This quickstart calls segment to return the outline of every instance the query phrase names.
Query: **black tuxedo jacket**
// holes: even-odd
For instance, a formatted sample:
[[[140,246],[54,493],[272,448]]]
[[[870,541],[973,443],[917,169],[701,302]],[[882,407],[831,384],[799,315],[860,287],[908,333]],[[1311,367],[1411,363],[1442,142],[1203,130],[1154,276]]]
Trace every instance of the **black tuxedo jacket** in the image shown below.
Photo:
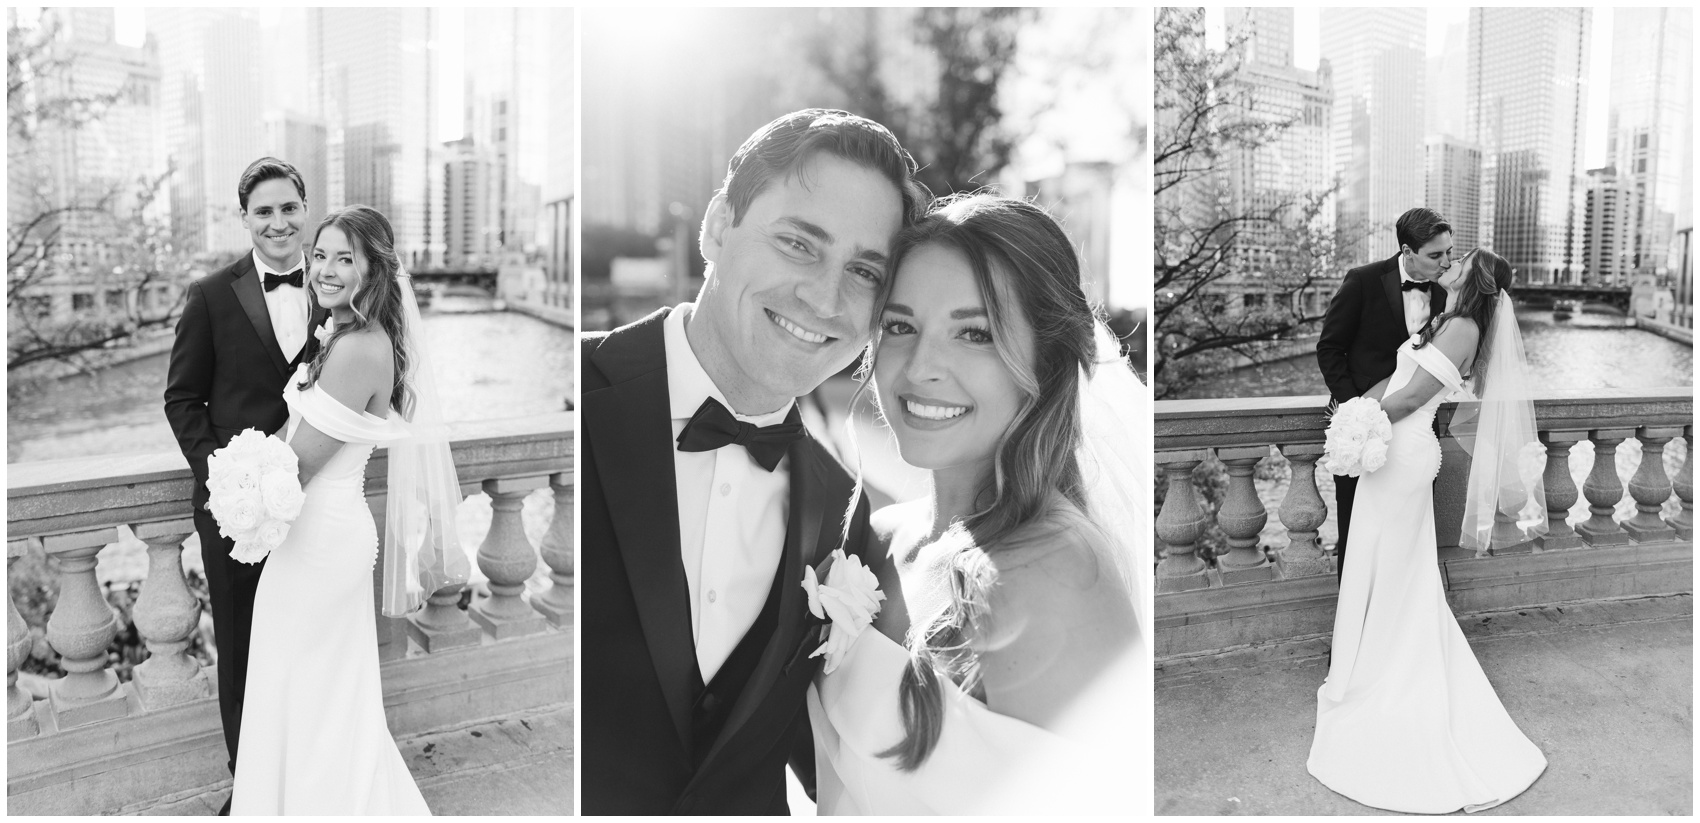
[[[819,643],[801,584],[805,564],[815,566],[839,545],[854,481],[811,436],[790,447],[790,508],[778,583],[778,623],[714,740],[693,740],[693,706],[701,684],[696,670],[687,581],[681,559],[663,324],[668,308],[631,325],[581,338],[581,535],[579,541],[582,743],[582,814],[787,814],[785,765],[796,750],[803,772],[812,774],[812,748],[803,696],[822,659],[806,657]],[[847,551],[857,553],[867,540],[866,498],[850,518]]]
[[[236,262],[189,285],[170,358],[165,398],[165,414],[197,480],[194,500],[197,512],[206,499],[206,457],[249,426],[271,435],[287,423],[288,410],[281,394],[296,364],[315,357],[320,344],[311,332],[322,324],[328,312],[314,305],[309,316],[307,341],[294,363],[285,357],[277,342],[252,254],[245,254]]]
[[[1318,362],[1332,398],[1340,403],[1359,396],[1395,371],[1397,350],[1410,336],[1406,329],[1404,304],[1401,293],[1398,260],[1396,256],[1350,270],[1329,305],[1316,348]],[[1446,293],[1437,285],[1430,292],[1431,318],[1440,315],[1446,307]]]

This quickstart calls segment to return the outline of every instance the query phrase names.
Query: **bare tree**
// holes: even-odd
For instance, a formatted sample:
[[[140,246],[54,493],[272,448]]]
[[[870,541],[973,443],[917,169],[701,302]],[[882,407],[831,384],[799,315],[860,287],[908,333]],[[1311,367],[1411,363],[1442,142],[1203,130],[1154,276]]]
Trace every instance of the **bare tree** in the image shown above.
[[[1256,150],[1280,138],[1295,122],[1258,111],[1249,86],[1235,81],[1242,69],[1245,34],[1231,33],[1223,50],[1206,48],[1203,9],[1159,8],[1155,31],[1154,230],[1154,307],[1157,347],[1151,370],[1157,398],[1180,397],[1204,377],[1238,362],[1256,363],[1293,352],[1279,343],[1309,332],[1321,318],[1325,303],[1314,296],[1318,289],[1332,289],[1334,251],[1363,229],[1359,225],[1333,225],[1326,219],[1333,189],[1313,192],[1254,192],[1252,196],[1230,197],[1230,178]]]
[[[156,286],[180,279],[188,267],[165,219],[153,216],[152,204],[161,196],[170,173],[119,180],[58,180],[44,158],[49,141],[63,140],[131,98],[133,88],[89,92],[77,86],[75,73],[77,52],[59,46],[57,18],[45,14],[39,27],[22,27],[13,17],[8,26],[8,221],[7,254],[8,371],[51,360],[89,366],[87,355],[175,322],[177,300],[162,301]],[[49,284],[77,272],[92,273],[99,291],[89,293],[89,306],[67,313],[52,309]],[[106,237],[97,256],[67,240],[69,233]]]

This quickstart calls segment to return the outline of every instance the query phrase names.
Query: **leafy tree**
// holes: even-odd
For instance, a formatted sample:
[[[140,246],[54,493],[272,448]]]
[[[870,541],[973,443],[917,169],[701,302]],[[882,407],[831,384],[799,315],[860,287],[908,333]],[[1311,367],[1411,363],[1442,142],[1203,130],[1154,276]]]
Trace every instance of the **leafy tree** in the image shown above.
[[[916,45],[925,47],[934,57],[934,72],[926,78],[936,92],[909,100],[890,89],[887,67],[882,64],[892,49],[880,41],[882,32],[873,22],[883,9],[858,10],[869,16],[869,25],[856,27],[859,36],[845,43],[842,28],[816,30],[807,49],[808,58],[827,80],[854,101],[855,112],[887,126],[922,168],[917,178],[935,194],[976,190],[1008,164],[1017,137],[1006,128],[998,99],[999,84],[1016,59],[1019,28],[1032,17],[1032,10],[1011,8],[953,8],[914,9],[912,22],[906,26]]]
[[[1222,51],[1205,46],[1203,9],[1159,8],[1155,32],[1154,237],[1154,306],[1157,346],[1151,369],[1157,398],[1182,397],[1204,377],[1243,361],[1257,363],[1293,352],[1276,344],[1311,332],[1321,318],[1338,273],[1331,270],[1336,250],[1363,231],[1361,225],[1329,225],[1332,189],[1314,192],[1255,192],[1249,197],[1230,197],[1231,176],[1260,148],[1276,141],[1294,123],[1259,111],[1249,86],[1237,81],[1244,57],[1246,34],[1232,33]]]

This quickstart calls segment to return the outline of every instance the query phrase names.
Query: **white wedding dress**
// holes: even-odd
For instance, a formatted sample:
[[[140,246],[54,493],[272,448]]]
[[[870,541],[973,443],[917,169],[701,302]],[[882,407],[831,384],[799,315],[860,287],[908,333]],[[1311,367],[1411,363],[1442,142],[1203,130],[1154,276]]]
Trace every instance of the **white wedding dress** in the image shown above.
[[[1352,560],[1341,578],[1329,673],[1318,694],[1315,734],[1307,765],[1309,772],[1330,789],[1367,806],[1409,813],[1476,811],[1504,803],[1527,789],[1545,769],[1546,760],[1509,717],[1482,670],[1447,603],[1437,561],[1432,485],[1442,454],[1431,425],[1438,405],[1462,384],[1455,366],[1433,345],[1413,350],[1414,337],[1401,346],[1385,397],[1407,385],[1420,368],[1440,380],[1446,389],[1395,425],[1385,466],[1360,478],[1351,521]]]
[[[284,434],[287,441],[304,419],[343,445],[305,487],[306,501],[284,542],[270,554],[260,581],[254,606],[247,681],[231,814],[302,815],[306,814],[429,815],[429,811],[386,725],[378,659],[372,571],[380,543],[364,492],[365,467],[375,446],[403,436],[408,426],[396,416],[387,419],[349,409],[314,386],[304,391],[295,389],[303,375],[299,370],[284,392],[291,414]]]
[[[1058,726],[1069,730],[1066,736],[996,712],[941,676],[944,717],[938,742],[926,760],[912,773],[897,769],[896,760],[878,755],[904,738],[898,687],[910,657],[905,649],[870,627],[860,634],[832,674],[818,676],[805,697],[814,738],[817,813],[822,815],[1015,814],[1050,816],[1061,814],[1124,814],[1128,811],[1126,789],[1138,746],[1149,748],[1149,734],[1138,735],[1134,715],[1137,706],[1149,713],[1150,678],[1148,661],[1140,673],[1141,652],[1125,654],[1128,664],[1112,668],[1097,679]],[[927,573],[918,562],[903,574],[901,582],[911,615],[927,615],[948,597],[946,577]]]

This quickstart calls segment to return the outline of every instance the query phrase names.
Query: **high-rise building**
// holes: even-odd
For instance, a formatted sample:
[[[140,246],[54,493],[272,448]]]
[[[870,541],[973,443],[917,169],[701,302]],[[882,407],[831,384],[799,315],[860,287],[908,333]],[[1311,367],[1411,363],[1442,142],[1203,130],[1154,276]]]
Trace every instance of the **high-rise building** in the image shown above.
[[[1632,178],[1618,174],[1614,167],[1588,170],[1585,203],[1584,283],[1588,285],[1616,287],[1628,286],[1635,269],[1638,217],[1641,211],[1638,188]]]
[[[1323,8],[1320,15],[1320,55],[1332,68],[1334,99],[1332,126],[1333,171],[1341,186],[1336,199],[1339,226],[1355,226],[1366,232],[1363,241],[1345,250],[1342,265],[1349,267],[1390,256],[1399,249],[1393,228],[1397,217],[1420,202],[1424,195],[1425,46],[1426,10],[1422,8],[1376,8]]]
[[[146,186],[162,176],[166,167],[159,105],[161,72],[155,50],[120,45],[114,41],[114,14],[111,8],[43,9],[32,32],[53,35],[40,50],[18,53],[19,100],[31,100],[15,109],[11,138],[28,142],[8,146],[8,226],[22,258],[36,256],[22,250],[33,249],[46,266],[28,273],[32,281],[13,307],[41,317],[125,309],[129,285],[136,279],[121,267],[132,239],[129,220],[144,217],[163,219],[167,214],[162,196],[145,205]],[[74,121],[54,103],[77,98],[103,101],[88,108],[89,118]]]
[[[1518,283],[1579,283],[1582,271],[1583,201],[1582,164],[1591,9],[1559,7],[1479,8],[1470,9],[1465,105],[1468,139],[1482,147],[1483,172],[1480,243],[1506,258],[1515,269]]]
[[[445,265],[454,268],[494,265],[501,251],[501,212],[497,200],[499,189],[495,184],[500,163],[494,152],[477,145],[470,136],[443,145],[447,154],[444,171],[444,215]]]
[[[1481,186],[1481,150],[1452,136],[1441,135],[1428,138],[1425,142],[1425,164],[1423,205],[1441,213],[1453,228],[1454,248],[1460,254],[1477,247],[1480,218]]]
[[[405,264],[416,269],[432,261],[432,219],[441,188],[433,189],[432,147],[436,124],[436,66],[431,57],[438,11],[428,8],[321,8],[308,10],[308,87],[313,90],[327,133],[327,164],[340,164],[340,172],[327,170],[331,190],[328,202],[341,205],[364,204],[382,210],[395,230],[397,249]]]
[[[1254,148],[1238,150],[1232,162],[1226,165],[1226,191],[1232,213],[1261,215],[1267,219],[1251,222],[1241,232],[1235,250],[1237,269],[1249,277],[1274,264],[1273,256],[1283,254],[1291,242],[1292,222],[1305,199],[1320,196],[1332,186],[1334,164],[1330,145],[1332,98],[1331,66],[1325,60],[1316,72],[1297,68],[1291,64],[1292,9],[1263,8],[1243,10],[1229,8],[1226,15],[1229,26],[1248,25],[1254,28],[1248,41],[1255,42],[1258,59],[1246,59],[1235,76],[1230,94],[1238,101],[1230,115],[1286,124],[1273,138]],[[1331,224],[1331,214],[1325,207],[1320,219]]]
[[[1657,276],[1663,285],[1674,270],[1670,249],[1676,228],[1692,224],[1693,168],[1693,71],[1692,8],[1681,7],[1662,8],[1618,8],[1613,11],[1612,65],[1609,95],[1607,153],[1611,165],[1641,193],[1633,253],[1636,269]]]
[[[1468,132],[1463,103],[1467,87],[1467,49],[1468,24],[1467,19],[1445,28],[1438,53],[1428,58],[1427,79],[1425,91],[1425,136],[1444,135],[1462,138]]]
[[[1294,30],[1294,16],[1292,8],[1274,7],[1229,7],[1224,10],[1224,24],[1227,30],[1245,38],[1243,55],[1246,62],[1272,66],[1291,66],[1293,62]]]

